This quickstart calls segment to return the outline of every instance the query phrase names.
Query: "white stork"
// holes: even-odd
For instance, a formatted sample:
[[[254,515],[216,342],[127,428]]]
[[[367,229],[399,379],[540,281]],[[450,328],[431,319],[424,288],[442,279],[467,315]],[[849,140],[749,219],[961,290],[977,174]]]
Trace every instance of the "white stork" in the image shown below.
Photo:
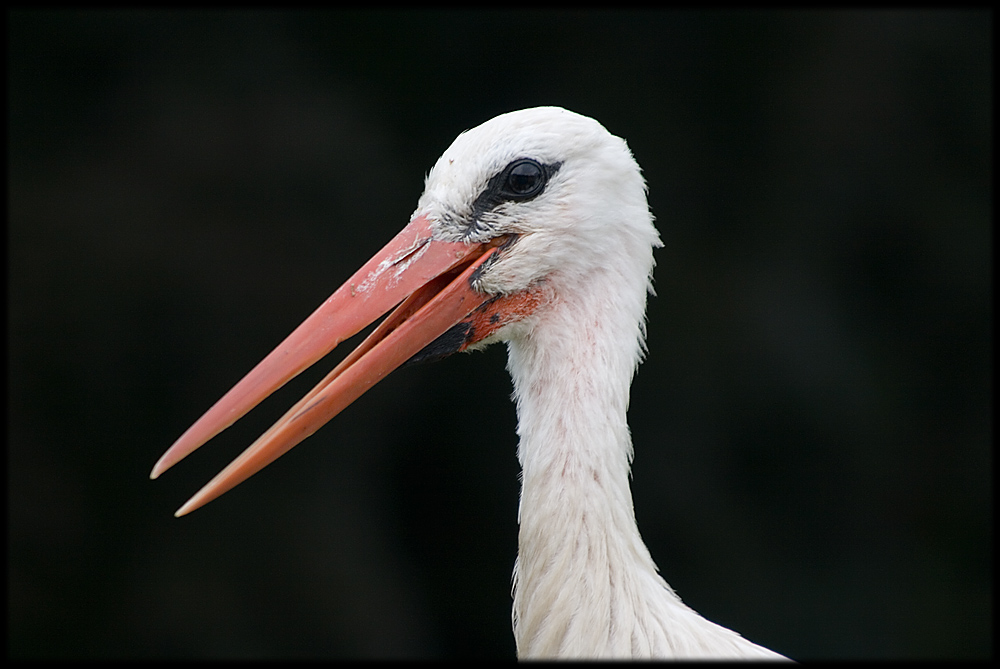
[[[411,222],[197,422],[161,457],[150,474],[153,479],[245,414],[266,396],[365,326],[396,307],[375,331],[312,391],[176,513],[183,516],[240,483],[309,436],[380,379],[410,359],[431,359],[498,341],[507,342],[518,417],[518,457],[523,471],[518,555],[514,575],[513,624],[519,658],[782,658],[707,620],[682,603],[660,575],[636,527],[628,478],[633,450],[626,418],[630,383],[643,354],[646,295],[650,291],[654,248],[661,245],[647,205],[645,183],[626,143],[592,119],[559,108],[545,107],[506,113],[460,135],[431,169]]]

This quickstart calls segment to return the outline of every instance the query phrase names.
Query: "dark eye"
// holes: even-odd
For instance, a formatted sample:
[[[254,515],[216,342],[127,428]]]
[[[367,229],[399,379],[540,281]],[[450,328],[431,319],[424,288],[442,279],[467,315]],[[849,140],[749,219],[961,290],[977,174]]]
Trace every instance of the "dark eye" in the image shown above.
[[[512,199],[525,199],[535,196],[545,186],[545,173],[543,167],[535,161],[530,159],[523,159],[508,165],[506,179],[504,185],[505,194]]]
[[[536,197],[544,191],[548,182],[560,169],[562,162],[543,164],[532,158],[517,158],[491,176],[483,189],[473,201],[469,218],[469,235],[478,230],[482,216],[507,202],[524,202]]]

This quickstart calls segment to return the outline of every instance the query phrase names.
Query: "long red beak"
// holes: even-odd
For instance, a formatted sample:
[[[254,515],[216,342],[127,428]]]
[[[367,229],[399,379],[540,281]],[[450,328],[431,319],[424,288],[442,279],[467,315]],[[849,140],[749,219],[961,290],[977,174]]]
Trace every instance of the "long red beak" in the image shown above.
[[[530,295],[496,297],[476,291],[472,285],[475,273],[511,238],[500,238],[488,244],[433,241],[428,219],[422,215],[414,220],[357,272],[177,440],[156,463],[150,476],[154,479],[251,410],[282,385],[331,351],[335,346],[399,305],[355,350],[274,425],[176,512],[177,517],[195,510],[252,476],[309,436],[385,376],[461,322],[467,324],[458,330],[463,340],[448,347],[450,353],[482,339],[507,322],[533,310],[536,300]]]

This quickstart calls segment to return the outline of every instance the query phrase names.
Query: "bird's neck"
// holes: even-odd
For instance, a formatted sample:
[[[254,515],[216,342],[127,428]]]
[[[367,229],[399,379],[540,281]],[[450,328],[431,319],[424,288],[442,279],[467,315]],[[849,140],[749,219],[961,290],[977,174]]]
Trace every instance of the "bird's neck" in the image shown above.
[[[520,441],[518,451],[523,476],[519,520],[519,553],[515,579],[515,629],[520,656],[559,655],[561,649],[571,648],[585,656],[628,653],[629,648],[613,649],[605,645],[622,636],[614,628],[616,616],[630,616],[630,608],[639,605],[649,586],[666,589],[636,528],[629,482],[632,448],[626,418],[630,383],[639,355],[641,314],[615,301],[573,300],[572,296],[549,305],[529,335],[509,342],[509,368],[514,382]]]
[[[644,294],[622,289],[610,293],[627,299],[593,299],[597,285],[582,285],[591,280],[608,290],[607,276],[579,280],[576,291],[557,289],[531,329],[509,341],[508,367],[514,382],[520,441],[517,453],[522,467],[518,564],[515,570],[514,619],[515,634],[520,658],[572,657],[599,658],[651,657],[779,659],[777,655],[704,618],[682,603],[659,574],[635,524],[629,481],[632,448],[626,418],[630,382],[640,355]]]

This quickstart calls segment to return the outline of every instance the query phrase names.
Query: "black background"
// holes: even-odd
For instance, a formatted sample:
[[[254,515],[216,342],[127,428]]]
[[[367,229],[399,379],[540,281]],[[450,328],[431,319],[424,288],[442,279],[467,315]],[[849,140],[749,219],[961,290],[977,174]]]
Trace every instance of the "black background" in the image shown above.
[[[430,166],[458,133],[505,111],[549,103],[592,116],[628,141],[644,171],[662,240],[649,315],[649,352],[632,392],[635,509],[642,533],[667,580],[693,609],[796,659],[982,657],[991,653],[991,284],[992,14],[986,11],[565,13],[18,11],[8,14],[8,365],[8,655],[17,658],[164,658],[513,657],[509,580],[516,551],[518,476],[514,417],[503,347],[398,371],[284,459],[211,505],[179,521],[171,513],[332,367],[337,352],[155,483],[147,479],[150,467],[175,438],[408,220]]]

